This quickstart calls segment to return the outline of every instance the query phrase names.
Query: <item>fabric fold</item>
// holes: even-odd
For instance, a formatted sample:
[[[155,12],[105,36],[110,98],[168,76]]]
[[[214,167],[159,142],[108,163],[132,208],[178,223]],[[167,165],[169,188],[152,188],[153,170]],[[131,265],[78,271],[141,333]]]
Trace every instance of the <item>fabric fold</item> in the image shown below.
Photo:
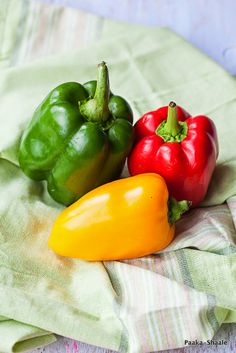
[[[44,331],[30,325],[26,325],[21,322],[14,321],[0,315],[0,351],[6,353],[16,353],[37,348],[41,346],[47,345],[56,341],[55,336],[49,332]]]

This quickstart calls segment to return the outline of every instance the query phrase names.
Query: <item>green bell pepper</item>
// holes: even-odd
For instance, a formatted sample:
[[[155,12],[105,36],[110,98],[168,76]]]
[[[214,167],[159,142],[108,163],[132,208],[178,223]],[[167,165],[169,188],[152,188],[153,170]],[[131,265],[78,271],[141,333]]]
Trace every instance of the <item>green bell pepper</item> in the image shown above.
[[[129,104],[120,96],[112,95],[110,91],[108,70],[106,65],[103,61],[98,67],[98,76],[97,81],[91,81],[82,85],[75,82],[64,83],[53,89],[37,108],[30,123],[23,134],[19,150],[19,164],[25,174],[35,180],[47,180],[48,192],[54,200],[65,205],[69,205],[92,189],[102,184],[118,178],[122,171],[127,156],[132,146],[133,140],[133,115]]]

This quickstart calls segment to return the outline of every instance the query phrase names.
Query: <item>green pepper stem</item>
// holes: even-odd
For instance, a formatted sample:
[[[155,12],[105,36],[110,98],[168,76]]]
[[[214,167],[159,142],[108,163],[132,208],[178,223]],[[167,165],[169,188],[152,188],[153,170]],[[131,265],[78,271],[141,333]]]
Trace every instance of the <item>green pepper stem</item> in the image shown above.
[[[187,211],[191,205],[191,202],[186,200],[178,201],[171,197],[170,197],[168,201],[168,220],[170,224],[174,224],[176,221],[180,219],[181,215]]]
[[[177,108],[176,103],[172,102],[170,102],[168,107],[168,111],[167,120],[164,128],[165,132],[166,133],[174,137],[178,134],[181,128],[181,127],[177,119]]]
[[[105,62],[101,62],[98,66],[98,72],[96,89],[95,94],[93,98],[81,103],[80,107],[80,111],[82,115],[90,121],[99,122],[105,122],[109,117],[109,111],[108,106],[110,95],[109,77],[108,70],[107,66]]]
[[[101,120],[107,120],[109,113],[108,106],[110,95],[109,78],[108,69],[106,64],[104,61],[98,65],[98,71],[97,84],[94,99],[96,100],[100,115]]]

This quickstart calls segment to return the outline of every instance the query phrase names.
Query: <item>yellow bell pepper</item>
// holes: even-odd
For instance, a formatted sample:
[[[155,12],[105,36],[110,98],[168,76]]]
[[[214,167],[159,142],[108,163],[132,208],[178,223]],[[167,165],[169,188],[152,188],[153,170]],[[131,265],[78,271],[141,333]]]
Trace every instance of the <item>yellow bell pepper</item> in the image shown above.
[[[161,176],[154,173],[148,173],[134,176],[107,183],[89,192],[61,213],[55,222],[49,241],[49,246],[58,254],[90,261],[95,261],[125,259],[140,257],[156,252],[166,247],[172,241],[175,231],[174,221],[178,219],[182,213],[188,209],[188,201],[182,201],[178,202],[169,198],[167,187],[165,181]]]

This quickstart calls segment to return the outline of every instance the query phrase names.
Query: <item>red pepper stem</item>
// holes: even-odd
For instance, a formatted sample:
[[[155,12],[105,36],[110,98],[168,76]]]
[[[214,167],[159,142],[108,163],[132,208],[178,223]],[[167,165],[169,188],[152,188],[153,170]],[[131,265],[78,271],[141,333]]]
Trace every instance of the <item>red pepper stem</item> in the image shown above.
[[[80,106],[80,111],[82,115],[90,121],[97,122],[104,122],[108,120],[109,116],[109,110],[108,105],[110,96],[110,92],[109,79],[108,69],[105,62],[101,62],[98,66],[98,72],[96,89],[94,97],[84,102]]]
[[[181,128],[181,127],[177,119],[177,108],[176,103],[172,102],[171,101],[168,107],[168,111],[167,120],[164,128],[165,132],[166,133],[174,137],[178,134]]]
[[[170,224],[174,224],[176,221],[180,219],[181,215],[187,211],[191,205],[191,202],[186,200],[184,200],[178,201],[171,197],[170,197],[168,201],[168,220]]]

